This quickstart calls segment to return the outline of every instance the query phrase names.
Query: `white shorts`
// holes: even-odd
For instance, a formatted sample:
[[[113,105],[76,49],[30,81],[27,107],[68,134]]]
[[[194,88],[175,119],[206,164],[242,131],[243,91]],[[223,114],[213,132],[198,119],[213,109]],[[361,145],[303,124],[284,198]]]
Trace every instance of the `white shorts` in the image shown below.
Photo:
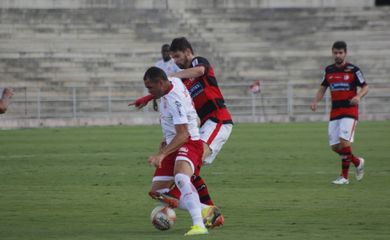
[[[230,135],[232,130],[233,124],[228,123],[224,124],[220,123],[217,123],[211,120],[207,120],[202,126],[200,129],[200,136],[201,140],[208,144],[211,150],[211,154],[203,160],[203,165],[208,165],[212,163],[221,149],[228,139]]]
[[[354,138],[354,134],[357,122],[357,120],[350,118],[343,118],[341,119],[329,121],[328,130],[329,142],[330,146],[340,143],[340,138],[344,139],[352,143]]]

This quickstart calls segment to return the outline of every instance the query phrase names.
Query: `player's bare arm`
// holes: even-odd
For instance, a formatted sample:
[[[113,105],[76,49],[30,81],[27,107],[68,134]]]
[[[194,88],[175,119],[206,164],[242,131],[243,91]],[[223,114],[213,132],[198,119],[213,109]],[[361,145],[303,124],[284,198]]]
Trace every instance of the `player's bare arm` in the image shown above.
[[[182,70],[182,71],[170,74],[169,76],[173,77],[182,78],[180,79],[187,78],[196,78],[204,75],[205,73],[205,67],[203,66],[197,66],[197,67],[186,69]]]
[[[0,101],[0,114],[5,113],[7,110],[9,103],[10,105],[10,100],[14,94],[12,89],[8,88],[5,88],[2,93],[2,95]]]
[[[322,100],[322,99],[325,94],[327,87],[323,86],[319,86],[321,87],[319,88],[316,95],[311,104],[311,106],[310,106],[312,111],[316,111],[318,102]]]
[[[157,167],[161,167],[162,161],[165,157],[172,153],[176,151],[186,142],[187,142],[190,136],[188,132],[187,124],[177,124],[179,125],[175,125],[176,134],[172,141],[169,144],[162,148],[158,154],[151,156],[150,156],[148,161],[150,165]]]
[[[165,148],[167,144],[165,139],[163,139],[160,144],[159,152],[160,151],[161,152],[163,148]]]
[[[369,90],[368,85],[364,85],[357,94],[357,95],[350,100],[350,104],[352,105],[356,105],[359,104],[360,101],[362,97],[363,97],[367,94],[368,90]]]

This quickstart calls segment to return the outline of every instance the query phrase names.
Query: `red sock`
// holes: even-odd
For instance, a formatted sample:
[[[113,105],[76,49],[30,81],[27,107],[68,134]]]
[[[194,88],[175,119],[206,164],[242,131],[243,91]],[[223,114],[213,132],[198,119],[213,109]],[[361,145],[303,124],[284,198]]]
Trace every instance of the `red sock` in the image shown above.
[[[346,148],[341,148],[343,149],[337,150],[335,151],[340,155],[341,159],[341,176],[342,176],[346,179],[348,179],[349,169],[351,161],[350,162],[349,155],[350,155]]]
[[[354,165],[356,167],[360,165],[360,161],[357,157],[352,154],[352,152],[351,147],[345,147],[340,150],[340,155],[342,154],[348,157],[348,158]]]
[[[210,195],[209,196],[208,188],[204,180],[199,176],[193,175],[191,179],[191,181],[197,190],[199,195],[200,201],[202,203],[208,205],[214,205]]]
[[[342,159],[342,168],[341,175],[346,179],[348,179],[349,168],[350,164],[351,163],[349,159]]]

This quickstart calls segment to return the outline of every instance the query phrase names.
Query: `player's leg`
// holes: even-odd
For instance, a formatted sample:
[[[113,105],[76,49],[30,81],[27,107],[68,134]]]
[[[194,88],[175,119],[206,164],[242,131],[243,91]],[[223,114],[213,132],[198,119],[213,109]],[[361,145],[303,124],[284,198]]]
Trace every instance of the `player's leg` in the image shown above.
[[[356,168],[356,175],[355,175],[357,180],[362,180],[362,179],[364,175],[364,159],[362,158],[357,157],[352,153],[352,149],[351,144],[352,143],[354,139],[354,135],[357,123],[358,122],[354,119],[350,118],[343,118],[342,120],[341,118],[340,131],[340,143],[341,147],[340,151],[342,155],[346,157]]]
[[[340,155],[341,159],[342,170],[339,178],[332,182],[338,184],[349,184],[348,176],[350,164],[351,162],[355,165],[356,169],[356,179],[361,180],[364,175],[364,159],[356,157],[352,154],[351,145],[353,141],[355,129],[357,121],[353,119],[349,118],[345,118],[329,122],[329,140],[333,150]]]
[[[169,205],[173,208],[179,207],[175,201],[174,199],[180,199],[181,194],[179,189],[175,184],[173,185],[168,187],[167,191],[164,191],[164,195],[159,192],[153,191],[155,192],[150,192],[150,196],[153,198],[158,199],[164,202]],[[214,205],[214,204],[209,194],[207,185],[206,184],[204,180],[198,175],[194,175],[191,177],[191,181],[195,188],[198,192],[200,199],[201,203],[206,206]]]
[[[179,199],[171,196],[168,193],[170,189],[174,183],[174,166],[176,157],[175,153],[169,155],[163,160],[161,168],[156,168],[152,182],[152,185],[149,194],[152,198],[161,202],[173,208],[179,207]]]
[[[201,138],[203,142],[203,146],[204,152],[202,158],[203,164],[210,164],[212,163],[224,144],[230,136],[232,128],[232,124],[226,124],[216,123],[208,119],[202,126],[200,130],[201,134]],[[199,175],[195,175],[192,177],[192,181],[199,194],[201,202],[207,205],[215,205],[209,193],[208,188],[203,178],[202,179]]]
[[[201,148],[201,141],[191,141],[190,144],[186,144],[181,148],[185,148],[188,150],[184,152],[179,151],[176,159],[174,171],[176,185],[179,189],[181,193],[180,204],[184,206],[190,214],[193,221],[193,225],[186,235],[192,235],[207,234],[208,232],[203,222],[201,210],[201,205],[198,193],[195,188],[191,181],[191,177],[195,172],[196,168],[201,165],[201,158],[203,151]]]
[[[328,129],[329,143],[333,151],[334,151],[340,156],[341,160],[341,171],[340,175],[331,183],[339,185],[348,184],[349,184],[348,175],[350,162],[347,157],[342,154],[341,150],[342,148],[340,142],[340,120],[334,120],[329,122]]]
[[[229,124],[217,123],[211,120],[207,120],[200,129],[201,137],[202,141],[205,143],[204,146],[205,151],[202,158],[204,165],[208,165],[212,164],[218,154],[230,136],[232,131],[233,125]]]
[[[208,144],[205,142],[203,142],[203,146],[204,150],[202,157],[202,160],[206,159],[207,157],[211,155],[212,151]]]
[[[151,190],[149,194],[152,198],[161,202],[173,208],[178,208],[186,210],[186,205],[182,202],[179,201],[181,194],[179,188],[174,184],[173,179],[169,181],[153,181]],[[208,205],[201,203],[202,214],[203,222],[207,228],[212,228],[224,225],[224,218],[219,208],[213,205]],[[160,179],[167,179],[170,177],[164,176],[155,176],[153,180]],[[192,175],[192,179],[198,175]],[[157,172],[160,172],[162,170],[157,169]],[[200,189],[199,188],[200,192],[205,191]],[[199,180],[195,182],[199,183]]]

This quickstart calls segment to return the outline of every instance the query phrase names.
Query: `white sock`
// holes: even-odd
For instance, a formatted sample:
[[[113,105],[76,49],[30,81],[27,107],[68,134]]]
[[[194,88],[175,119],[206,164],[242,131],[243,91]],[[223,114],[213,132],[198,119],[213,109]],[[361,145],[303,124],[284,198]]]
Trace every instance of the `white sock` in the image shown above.
[[[203,227],[205,227],[203,221],[203,219],[201,213],[201,204],[199,198],[199,196],[195,188],[192,184],[189,177],[188,176],[184,174],[179,173],[175,175],[175,182],[181,193],[181,196],[180,201],[188,211],[189,212],[191,216],[193,221],[193,225],[197,225]]]
[[[181,200],[181,197],[180,199],[178,208],[183,210],[187,210],[185,203]],[[201,203],[201,210],[205,209],[206,208],[210,207],[210,205],[208,205]]]

